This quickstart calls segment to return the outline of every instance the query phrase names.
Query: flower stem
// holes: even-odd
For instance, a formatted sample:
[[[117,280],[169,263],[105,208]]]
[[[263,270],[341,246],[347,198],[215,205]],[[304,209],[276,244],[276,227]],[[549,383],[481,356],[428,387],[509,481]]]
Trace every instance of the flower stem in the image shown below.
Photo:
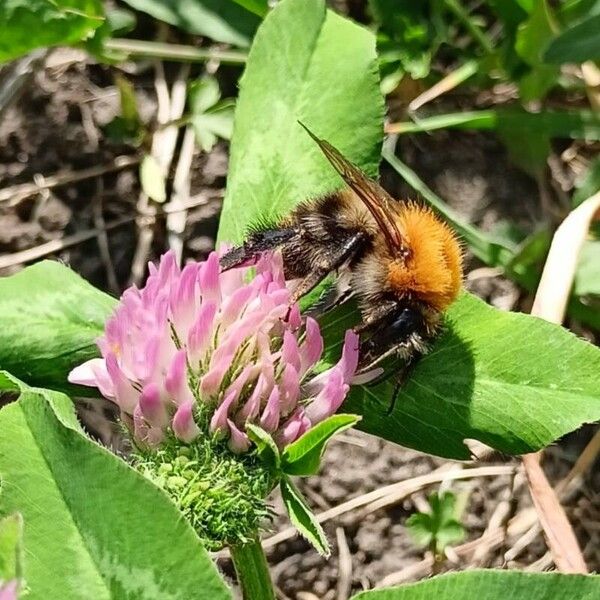
[[[230,552],[238,579],[242,592],[244,600],[275,600],[275,594],[265,554],[257,535],[250,543],[235,545],[230,547]]]

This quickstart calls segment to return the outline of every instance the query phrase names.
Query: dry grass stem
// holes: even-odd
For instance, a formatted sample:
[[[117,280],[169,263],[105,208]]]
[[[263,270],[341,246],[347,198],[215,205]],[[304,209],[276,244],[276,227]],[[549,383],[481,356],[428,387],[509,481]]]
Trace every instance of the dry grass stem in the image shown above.
[[[336,596],[337,600],[346,600],[350,597],[352,581],[352,558],[344,529],[341,527],[336,527],[336,536],[338,552],[338,578],[336,590]]]
[[[35,247],[0,257],[0,269],[6,268],[32,261],[40,259],[51,254],[57,253],[67,248],[81,243],[98,236],[104,232],[108,231],[134,221],[135,217],[131,216],[127,216],[108,223],[103,230],[93,229],[79,232],[70,236],[57,240],[53,240]]]
[[[126,155],[116,157],[107,164],[95,166],[77,171],[71,172],[59,173],[39,178],[37,182],[24,183],[15,185],[0,189],[0,202],[10,201],[10,206],[15,206],[28,197],[46,190],[65,185],[74,183],[137,165],[141,159],[139,156]]]

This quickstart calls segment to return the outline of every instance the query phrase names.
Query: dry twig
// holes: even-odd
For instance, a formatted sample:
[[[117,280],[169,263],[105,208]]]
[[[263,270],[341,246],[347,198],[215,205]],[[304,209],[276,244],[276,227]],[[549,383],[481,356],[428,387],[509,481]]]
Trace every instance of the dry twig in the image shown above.
[[[70,236],[57,240],[53,240],[35,247],[0,257],[0,269],[9,267],[40,259],[50,254],[56,253],[65,249],[94,238],[105,232],[133,221],[135,217],[126,216],[107,224],[104,230],[94,229],[79,232]]]
[[[0,189],[0,202],[6,201],[10,201],[10,206],[15,206],[28,197],[42,191],[96,177],[112,172],[124,169],[131,166],[137,165],[140,161],[140,156],[125,155],[116,157],[108,163],[103,165],[98,165],[77,171],[60,173],[42,177],[39,182],[34,182],[19,184]]]
[[[336,536],[338,551],[338,570],[337,593],[337,600],[347,600],[350,596],[352,580],[352,559],[343,527],[338,527],[336,530]]]

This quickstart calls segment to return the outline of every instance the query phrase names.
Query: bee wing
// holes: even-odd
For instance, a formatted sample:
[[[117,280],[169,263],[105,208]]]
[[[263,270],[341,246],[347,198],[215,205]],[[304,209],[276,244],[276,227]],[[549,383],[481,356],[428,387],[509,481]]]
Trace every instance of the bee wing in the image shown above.
[[[402,250],[404,247],[402,237],[389,206],[394,201],[388,193],[354,164],[348,160],[330,143],[317,137],[303,123],[298,122],[316,142],[332,165],[348,185],[364,203],[381,229],[391,251]]]

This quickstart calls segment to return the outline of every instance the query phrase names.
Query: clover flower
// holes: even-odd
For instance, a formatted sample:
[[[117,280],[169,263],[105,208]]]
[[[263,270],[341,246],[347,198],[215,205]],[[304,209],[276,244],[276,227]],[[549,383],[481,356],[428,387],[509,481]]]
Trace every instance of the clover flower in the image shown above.
[[[158,267],[151,265],[146,285],[141,289],[132,287],[125,291],[98,344],[102,356],[78,366],[69,375],[70,382],[99,388],[102,395],[116,403],[136,442],[150,448],[159,446],[170,434],[184,443],[190,443],[204,432],[226,439],[231,450],[237,454],[249,450],[251,443],[245,429],[247,423],[253,423],[270,433],[280,448],[293,442],[312,426],[335,412],[345,398],[358,361],[358,336],[349,330],[346,334],[340,361],[331,368],[315,376],[314,370],[323,353],[323,342],[318,323],[309,316],[303,324],[298,306],[289,304],[290,294],[284,279],[281,257],[277,254],[263,256],[256,266],[256,274],[247,284],[248,267],[220,273],[218,253],[212,252],[206,261],[187,264],[182,270],[177,265],[173,254],[169,252],[162,256]]]
[[[17,600],[18,596],[18,580],[11,580],[4,583],[0,580],[0,600]]]

